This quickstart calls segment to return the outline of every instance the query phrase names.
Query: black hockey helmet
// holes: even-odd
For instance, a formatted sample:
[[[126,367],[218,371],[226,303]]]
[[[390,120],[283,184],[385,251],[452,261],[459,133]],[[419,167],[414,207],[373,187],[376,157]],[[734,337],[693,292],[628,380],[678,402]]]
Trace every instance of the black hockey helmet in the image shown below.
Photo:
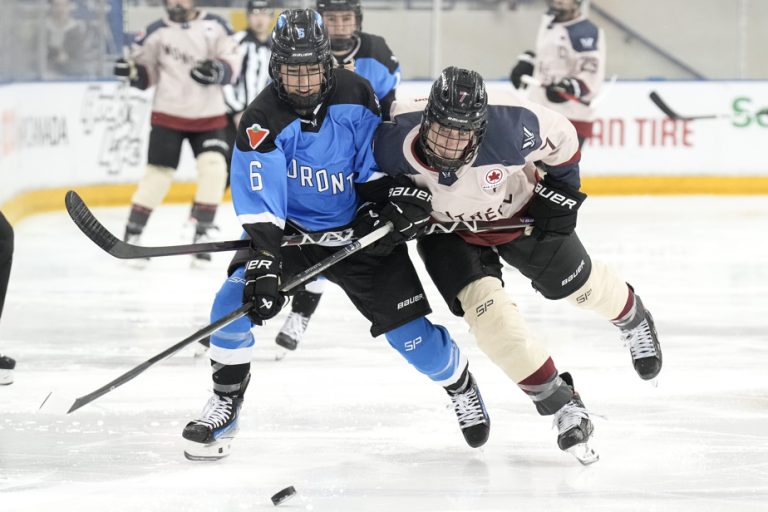
[[[272,45],[269,72],[279,97],[300,112],[314,110],[327,96],[333,88],[333,61],[328,33],[320,14],[310,9],[293,9],[282,12],[277,19],[272,35]],[[320,92],[308,95],[288,94],[280,70],[281,66],[317,65],[319,65],[321,77]]]
[[[164,0],[165,8],[169,18],[172,22],[182,23],[186,21],[190,13],[196,10],[195,7],[196,2],[193,0],[191,8],[187,8],[172,0]]]
[[[246,12],[249,13],[256,10],[270,10],[275,9],[279,7],[277,0],[247,0],[246,7]]]
[[[453,172],[472,160],[484,138],[486,131],[488,114],[486,89],[483,79],[477,72],[455,67],[448,67],[442,71],[441,75],[433,84],[422,119],[419,134],[419,144],[428,165],[441,172]],[[453,132],[457,131],[468,133],[466,148],[453,159],[439,154],[434,149],[443,148],[452,151],[446,146],[442,146],[430,136],[430,131],[434,135],[440,128]],[[449,137],[448,140],[455,142],[461,138]]]
[[[332,38],[331,43],[333,51],[349,51],[354,47],[362,29],[362,24],[363,14],[360,0],[317,0],[316,5],[316,9],[322,15],[328,12],[339,11],[350,11],[354,12],[356,21],[356,27],[354,32],[350,37],[340,38]]]

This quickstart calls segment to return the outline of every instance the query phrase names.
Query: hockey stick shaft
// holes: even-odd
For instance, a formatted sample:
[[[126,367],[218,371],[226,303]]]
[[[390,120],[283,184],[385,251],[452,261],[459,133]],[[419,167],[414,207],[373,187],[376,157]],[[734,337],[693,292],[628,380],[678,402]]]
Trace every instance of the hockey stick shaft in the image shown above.
[[[249,240],[236,240],[172,246],[145,247],[129,244],[118,239],[101,224],[76,192],[70,190],[65,197],[66,208],[71,218],[81,231],[98,246],[114,257],[122,259],[132,259],[228,251],[249,248]],[[427,227],[425,234],[448,233],[463,231],[479,232],[484,231],[522,228],[532,224],[532,218],[512,218],[494,222],[472,221],[461,221],[434,223]],[[290,246],[334,242],[348,242],[352,240],[353,234],[352,228],[339,231],[332,231],[316,233],[306,233],[284,236],[282,246]]]
[[[252,307],[252,303],[246,303],[222,318],[201,329],[177,343],[147,360],[103,386],[85,395],[76,398],[67,411],[67,414],[71,413],[133,379],[155,364],[171,356],[183,348],[208,336],[245,316]],[[294,276],[281,287],[281,292],[287,292],[351,255],[370,245],[384,236],[394,228],[390,222],[337,251],[330,256]],[[45,405],[45,401],[41,406]]]
[[[653,91],[649,94],[649,97],[654,104],[665,114],[672,120],[687,121],[717,119],[735,119],[735,114],[710,114],[691,116],[684,116],[673,110],[669,106],[661,97],[657,92]],[[754,117],[758,118],[762,116],[768,116],[768,108],[765,108],[754,113]]]

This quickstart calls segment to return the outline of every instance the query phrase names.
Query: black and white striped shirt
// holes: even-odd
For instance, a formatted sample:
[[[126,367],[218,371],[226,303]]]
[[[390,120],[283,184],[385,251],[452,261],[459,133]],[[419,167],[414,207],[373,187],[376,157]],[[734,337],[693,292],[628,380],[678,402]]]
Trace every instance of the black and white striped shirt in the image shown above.
[[[270,81],[269,72],[269,62],[271,53],[270,42],[260,42],[252,30],[239,31],[233,36],[244,52],[242,64],[241,73],[234,85],[224,87],[224,96],[229,113],[238,113],[244,111],[247,107]]]

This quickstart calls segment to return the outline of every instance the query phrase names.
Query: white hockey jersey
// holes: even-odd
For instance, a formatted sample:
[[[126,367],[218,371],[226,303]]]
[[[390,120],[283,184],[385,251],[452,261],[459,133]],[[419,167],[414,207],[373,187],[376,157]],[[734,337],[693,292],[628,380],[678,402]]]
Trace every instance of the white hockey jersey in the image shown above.
[[[544,85],[556,83],[567,77],[579,79],[589,92],[581,98],[588,101],[592,100],[599,91],[605,76],[606,44],[603,30],[584,17],[561,23],[554,23],[552,15],[544,15],[537,36],[533,77]],[[571,120],[578,121],[591,121],[593,117],[593,109],[576,101],[568,101],[561,103],[549,102],[544,87],[532,87],[529,99],[561,113]]]
[[[392,111],[392,122],[383,122],[376,132],[374,143],[374,155],[381,171],[393,176],[406,174],[418,185],[432,191],[433,218],[438,221],[470,220],[493,221],[510,218],[524,214],[533,195],[533,189],[541,174],[534,161],[552,177],[575,189],[580,187],[578,162],[580,158],[578,139],[573,125],[563,116],[540,105],[523,100],[513,92],[489,91],[487,133],[473,161],[452,173],[441,173],[429,167],[419,158],[416,144],[423,111],[427,103],[426,99],[395,101]],[[479,245],[496,245],[508,242],[520,236],[523,230],[476,233],[459,233],[466,241]]]
[[[139,66],[139,87],[144,88],[154,85],[155,91],[153,103],[152,124],[187,131],[203,131],[226,126],[226,107],[223,97],[221,85],[202,85],[191,78],[190,72],[198,62],[209,59],[223,62],[231,80],[239,74],[242,59],[228,23],[220,17],[200,11],[198,17],[190,22],[176,23],[166,18],[156,21],[148,27],[145,33],[140,35],[132,46],[131,57]]]

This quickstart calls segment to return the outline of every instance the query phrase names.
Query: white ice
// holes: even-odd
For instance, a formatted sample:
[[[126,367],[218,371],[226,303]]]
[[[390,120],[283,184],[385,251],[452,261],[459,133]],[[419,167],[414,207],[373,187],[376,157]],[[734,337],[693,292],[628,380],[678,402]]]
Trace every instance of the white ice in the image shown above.
[[[211,269],[190,269],[188,257],[156,259],[142,272],[108,256],[84,237],[63,212],[26,219],[17,228],[17,247],[6,309],[0,328],[0,350],[18,359],[15,384],[0,388],[0,511],[142,511],[229,512],[271,510],[270,495],[291,484],[299,494],[280,508],[299,511],[722,511],[768,511],[768,203],[765,198],[591,197],[581,211],[579,233],[592,256],[610,263],[635,287],[655,317],[665,353],[658,389],[638,379],[614,328],[594,315],[538,297],[516,271],[506,271],[507,290],[516,298],[532,329],[550,348],[560,371],[570,370],[588,408],[597,415],[594,445],[602,460],[586,468],[557,448],[550,418],[538,416],[528,399],[479,351],[461,319],[452,317],[425,276],[436,322],[445,323],[468,355],[493,420],[490,441],[479,451],[465,446],[445,392],[409,367],[382,339],[370,339],[367,324],[335,286],[327,292],[300,349],[275,363],[273,339],[285,313],[261,331],[240,431],[230,458],[214,463],[189,462],[182,457],[182,426],[199,413],[210,393],[209,363],[186,350],[69,416],[42,415],[35,412],[48,391],[77,396],[88,393],[207,324],[209,304],[223,277],[228,255],[218,254]],[[179,235],[188,207],[164,206],[152,217],[144,244],[188,243]],[[127,208],[95,209],[96,215],[115,233],[121,234]],[[238,236],[239,232],[229,204],[219,215],[222,240]]]

